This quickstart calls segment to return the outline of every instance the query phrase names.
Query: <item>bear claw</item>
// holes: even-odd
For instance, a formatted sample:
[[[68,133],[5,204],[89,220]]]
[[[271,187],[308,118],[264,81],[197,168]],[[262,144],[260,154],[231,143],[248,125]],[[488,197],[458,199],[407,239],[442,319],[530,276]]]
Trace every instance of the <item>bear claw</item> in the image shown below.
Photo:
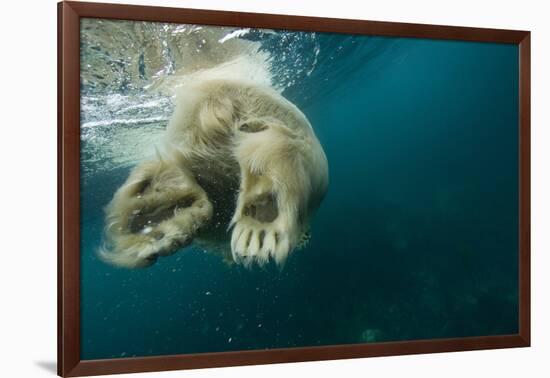
[[[278,230],[276,224],[266,225],[249,218],[242,218],[235,226],[232,233],[231,248],[232,254],[234,261],[247,267],[256,264],[259,266],[264,266],[271,260],[275,262],[278,266],[283,266],[292,248],[290,241],[285,232]]]

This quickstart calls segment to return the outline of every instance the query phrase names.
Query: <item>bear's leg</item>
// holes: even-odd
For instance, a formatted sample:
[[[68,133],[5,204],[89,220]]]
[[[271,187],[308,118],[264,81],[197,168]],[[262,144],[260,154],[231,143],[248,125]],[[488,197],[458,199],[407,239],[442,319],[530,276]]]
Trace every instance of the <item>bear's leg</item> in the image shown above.
[[[303,230],[304,219],[310,192],[310,175],[307,168],[303,137],[294,133],[283,125],[273,124],[253,125],[247,124],[240,127],[236,137],[237,142],[235,153],[240,166],[241,182],[235,213],[231,223],[233,227],[231,245],[233,260],[247,266],[256,263],[261,266],[273,259],[279,266],[283,265],[288,255],[296,245]]]
[[[136,167],[123,185],[119,188],[106,210],[105,246],[100,250],[100,257],[115,265],[127,267],[144,267],[153,264],[159,256],[171,254],[190,243],[197,230],[209,221],[212,215],[212,205],[203,189],[199,186],[191,173],[180,163],[157,160],[143,163]]]

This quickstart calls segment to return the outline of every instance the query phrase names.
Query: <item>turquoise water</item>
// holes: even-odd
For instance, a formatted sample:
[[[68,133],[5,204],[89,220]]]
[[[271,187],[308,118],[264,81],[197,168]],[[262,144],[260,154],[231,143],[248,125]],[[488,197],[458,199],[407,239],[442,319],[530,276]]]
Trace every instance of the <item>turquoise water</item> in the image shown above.
[[[145,93],[147,58],[138,59],[137,79],[124,70],[125,61],[110,66],[123,80],[100,84],[104,74],[83,72],[82,111],[81,359],[91,359],[440,338],[508,334],[518,332],[518,76],[518,51],[515,45],[322,34],[252,31],[241,39],[261,44],[261,50],[270,53],[274,82],[308,117],[327,154],[330,170],[330,189],[313,221],[309,245],[293,254],[281,273],[277,269],[251,270],[225,264],[218,256],[190,247],[143,270],[124,270],[104,264],[96,256],[103,232],[103,208],[126,178],[140,150],[161,133],[173,107],[169,99]],[[114,59],[105,52],[109,46],[89,50],[89,40],[83,40],[83,67],[93,71],[95,61]],[[154,101],[151,106],[129,111],[132,105]]]

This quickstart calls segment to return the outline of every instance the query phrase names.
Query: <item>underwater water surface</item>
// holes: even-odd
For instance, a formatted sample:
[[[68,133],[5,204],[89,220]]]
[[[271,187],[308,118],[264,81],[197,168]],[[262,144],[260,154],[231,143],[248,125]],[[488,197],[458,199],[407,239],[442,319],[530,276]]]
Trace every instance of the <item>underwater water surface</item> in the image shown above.
[[[114,21],[84,20],[82,25],[81,120],[81,359],[94,359],[456,337],[509,334],[518,332],[518,49],[516,45],[300,32],[222,28]],[[172,113],[174,96],[157,83],[186,69],[198,69],[208,56],[212,66],[244,53],[260,62],[272,85],[306,114],[323,146],[329,162],[330,182],[327,196],[313,219],[309,244],[291,255],[283,269],[250,269],[224,263],[219,256],[190,246],[146,269],[131,270],[112,267],[97,258],[105,223],[103,210],[136,163],[153,151]]]

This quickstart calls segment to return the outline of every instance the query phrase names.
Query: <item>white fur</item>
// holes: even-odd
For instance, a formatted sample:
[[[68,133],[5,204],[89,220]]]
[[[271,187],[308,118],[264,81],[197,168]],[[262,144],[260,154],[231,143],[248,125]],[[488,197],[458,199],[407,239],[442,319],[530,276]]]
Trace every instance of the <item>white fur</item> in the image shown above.
[[[150,265],[157,257],[171,253],[194,240],[207,247],[226,243],[230,250],[229,259],[247,266],[254,264],[263,265],[271,259],[281,266],[296,246],[313,213],[320,203],[328,187],[328,164],[322,148],[306,118],[298,108],[284,98],[265,81],[249,80],[245,76],[235,75],[236,79],[226,79],[232,63],[209,71],[202,71],[187,79],[178,91],[177,107],[166,131],[165,138],[156,160],[138,165],[115,195],[107,210],[106,243],[100,254],[107,261],[119,266],[134,267]],[[231,210],[232,215],[221,228],[215,225],[223,218],[218,215]],[[175,215],[168,217],[173,208]]]

